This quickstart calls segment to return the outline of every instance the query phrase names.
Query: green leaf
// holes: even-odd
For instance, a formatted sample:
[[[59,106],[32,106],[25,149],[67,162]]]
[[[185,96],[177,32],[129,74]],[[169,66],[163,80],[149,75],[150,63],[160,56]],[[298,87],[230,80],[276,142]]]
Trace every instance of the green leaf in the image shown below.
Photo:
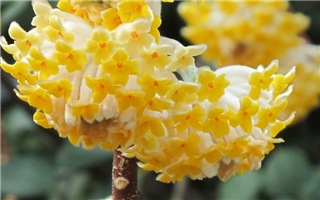
[[[91,184],[92,180],[90,176],[89,171],[80,171],[74,170],[74,171],[67,173],[63,173],[57,174],[57,177],[60,177],[55,182],[52,188],[52,189],[48,195],[48,199],[52,200],[63,199],[67,199],[74,200],[72,199],[80,200],[85,199],[88,195],[88,189]]]
[[[307,156],[304,151],[299,148],[295,147],[287,147],[278,149],[272,153],[269,159],[265,164],[265,169],[264,174],[266,187],[265,187],[267,194],[273,197],[286,196],[284,197],[298,198],[298,192],[300,188],[310,175],[311,171],[311,165],[308,163]]]
[[[90,177],[88,173],[86,172],[78,172],[80,173],[76,173],[69,182],[68,188],[67,191],[67,199],[79,199],[77,200],[83,199],[87,191],[87,189],[90,184]]]
[[[7,135],[9,136],[7,137],[20,137],[20,133],[21,135],[24,131],[32,129],[35,126],[32,118],[22,107],[16,106],[12,106],[11,108],[7,110],[7,111],[2,117],[4,124],[4,128],[6,132],[11,133]]]
[[[317,168],[317,169],[312,172],[312,174],[306,182],[302,185],[300,195],[301,193],[301,199],[320,199],[320,167]]]
[[[108,196],[110,196],[112,192],[112,182],[110,181],[105,181],[101,183],[101,182],[96,181],[93,181],[90,183],[91,187],[91,191],[90,196],[86,199],[101,199],[101,200]]]
[[[112,152],[110,151],[103,150],[99,148],[96,148],[92,150],[84,150],[83,148],[79,147],[72,146],[70,143],[66,142],[58,151],[56,161],[58,166],[63,168],[67,167],[68,168],[83,168],[93,166],[102,163],[106,163],[107,159],[112,159]]]
[[[216,199],[248,199],[246,200],[252,199],[256,199],[259,191],[262,185],[262,181],[261,181],[263,177],[259,171],[252,171],[246,173],[242,175],[237,175],[233,177],[225,183],[223,183],[219,184],[218,193],[218,198]]]
[[[16,153],[19,152],[36,152],[52,150],[53,146],[53,141],[50,137],[48,133],[44,132],[44,130],[37,126],[33,121],[32,116],[25,111],[21,106],[12,106],[2,115],[4,132],[7,144],[10,149],[10,152]]]
[[[8,133],[6,137],[13,138],[19,137],[27,130],[29,130],[35,127],[32,117],[21,107],[19,106],[12,106],[12,107],[8,109],[6,113],[2,116],[4,126],[4,130]]]
[[[47,160],[43,158],[33,155],[23,155],[12,158],[8,164],[2,165],[1,169],[2,171],[2,178],[1,193],[5,195],[6,194],[13,194],[19,197],[30,197],[45,194],[50,188],[51,184],[53,181],[53,168]]]

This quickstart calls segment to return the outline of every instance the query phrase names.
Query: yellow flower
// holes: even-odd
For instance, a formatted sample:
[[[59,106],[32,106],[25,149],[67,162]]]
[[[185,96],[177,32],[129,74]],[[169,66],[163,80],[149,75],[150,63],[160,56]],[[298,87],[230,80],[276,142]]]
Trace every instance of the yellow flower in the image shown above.
[[[171,140],[169,145],[173,147],[171,148],[176,154],[173,156],[180,157],[184,154],[185,154],[188,156],[193,156],[197,154],[199,150],[199,145],[201,141],[199,135],[194,134],[190,134],[187,139],[175,139]]]
[[[129,60],[129,56],[127,52],[122,48],[118,48],[114,53],[111,58],[111,59],[107,60],[102,63],[101,73],[106,73],[111,75],[111,79],[114,84],[120,84],[125,85],[129,79],[129,75],[136,75],[140,73],[140,69],[138,67],[138,61],[136,60]]]
[[[159,68],[157,69],[161,70],[166,66],[169,61],[170,63],[170,58],[168,55],[172,54],[174,49],[173,48],[172,46],[168,45],[160,45],[162,46],[157,46],[149,48],[144,48],[141,53],[141,57],[143,58],[142,63],[143,66],[147,66],[145,70],[150,70],[148,71],[153,72],[155,70],[154,67]]]
[[[102,29],[98,29],[94,31],[91,38],[87,40],[86,47],[85,46],[86,51],[91,53],[94,54],[94,58],[93,58],[96,65],[97,65],[101,64],[104,60],[108,59],[111,54],[112,54],[114,46],[115,46],[114,42],[110,40],[111,38],[110,34],[109,32]]]
[[[259,97],[261,94],[262,89],[263,90],[267,90],[270,87],[272,79],[269,77],[273,74],[278,70],[278,66],[279,65],[275,64],[271,66],[270,65],[268,69],[264,70],[264,72],[256,72],[251,75],[249,79],[249,83],[250,83],[252,87],[250,92],[250,96],[254,99],[260,98]]]
[[[183,132],[184,131],[188,128],[192,128],[196,130],[201,130],[203,126],[203,121],[205,117],[206,114],[202,107],[198,105],[195,105],[193,109],[185,113],[178,113],[175,115],[174,115],[172,120],[173,120],[176,125],[176,127],[179,132]]]
[[[50,41],[54,41],[60,38],[62,38],[67,41],[69,42],[73,42],[74,41],[74,37],[73,33],[66,31],[65,30],[63,26],[59,20],[58,17],[53,17],[49,18],[49,26],[45,27],[43,31],[47,34],[47,36]]]
[[[58,68],[58,63],[56,60],[46,59],[39,51],[36,47],[32,47],[30,50],[30,58],[27,58],[31,66],[31,69],[35,71],[39,71],[40,73],[40,79],[47,79],[50,75],[54,75],[58,73],[59,69]]]
[[[155,40],[155,38],[148,32],[150,31],[152,22],[149,20],[139,19],[129,24],[125,24],[121,27],[123,30],[118,32],[120,33],[117,36],[117,40],[122,41],[125,47],[125,49],[130,55],[134,55],[138,53],[144,46],[147,46]]]
[[[61,79],[61,80],[55,81],[45,81],[39,82],[39,86],[44,89],[47,90],[48,93],[58,98],[63,97],[67,103],[70,98],[70,96],[72,92],[72,85],[69,79]]]
[[[228,134],[230,130],[230,128],[229,121],[231,112],[226,111],[221,107],[212,107],[208,113],[208,115],[206,123],[204,127],[204,131],[212,133],[214,137],[219,138],[220,138]]]
[[[115,8],[112,8],[108,9],[102,14],[103,18],[102,26],[110,30],[112,30],[119,26],[121,23],[122,25],[122,21],[118,13],[118,10]]]
[[[54,52],[54,55],[60,64],[65,65],[68,72],[72,72],[76,70],[82,70],[84,65],[87,61],[87,58],[85,53],[81,50],[75,50],[70,46],[66,43],[60,40],[59,39],[56,43],[56,52]]]
[[[172,86],[172,79],[166,78],[156,78],[147,73],[146,73],[142,75],[144,76],[139,77],[138,82],[141,86],[141,88],[145,93],[145,99],[148,100],[154,97],[156,96],[154,95],[164,96],[167,92]]]
[[[274,123],[279,116],[281,112],[285,109],[287,105],[287,101],[286,100],[282,100],[284,101],[279,102],[279,105],[275,105],[271,107],[265,108],[260,109],[258,115],[259,119],[258,123],[255,125],[262,128],[265,128],[270,122],[273,123]]]
[[[217,176],[224,181],[236,174],[259,168],[263,159],[281,139],[273,138],[293,120],[293,114],[283,120],[279,118],[286,104],[286,100],[292,91],[290,84],[294,70],[283,76],[275,75],[277,62],[271,63],[267,68],[261,67],[254,69],[244,66],[231,66],[212,71],[207,67],[199,68],[195,66],[194,57],[204,52],[204,45],[186,47],[174,40],[158,36],[160,1],[101,1],[60,1],[59,6],[67,12],[52,8],[46,1],[34,0],[33,5],[36,15],[33,21],[35,28],[27,32],[13,25],[9,31],[15,38],[14,44],[8,44],[1,37],[1,46],[15,58],[15,64],[9,64],[1,59],[1,67],[19,81],[15,93],[22,100],[27,102],[36,109],[34,116],[35,123],[44,127],[56,129],[61,137],[67,137],[71,143],[89,149],[99,146],[108,150],[120,149],[126,157],[136,157],[139,161],[139,166],[146,170],[153,170],[159,174],[158,180],[165,182],[180,181],[185,176],[195,179]],[[27,49],[18,45],[27,38],[39,38]],[[105,19],[110,14],[120,17],[121,23]],[[252,97],[252,90],[256,90],[259,94]],[[266,85],[260,84],[260,80],[266,80]],[[264,116],[270,117],[265,121]]]
[[[92,90],[92,97],[94,101],[95,102],[99,103],[104,100],[105,97],[109,94],[115,94],[117,88],[119,88],[118,86],[112,83],[110,76],[104,75],[99,76],[101,77],[94,78],[90,77],[86,77],[86,83],[88,87]]]
[[[119,11],[119,14],[122,22],[126,23],[127,22],[131,22],[137,19],[137,18],[141,18],[145,17],[146,18],[150,18],[152,15],[151,10],[147,4],[145,2],[141,1],[129,1],[125,2],[124,0],[124,3],[119,3],[118,7]]]
[[[139,91],[118,91],[116,95],[116,97],[118,100],[119,111],[123,111],[131,107],[136,108],[141,107],[139,106],[144,106],[145,104],[143,97],[143,93]]]
[[[25,84],[30,83],[34,83],[35,79],[37,79],[37,77],[36,77],[30,73],[30,68],[32,67],[24,62],[20,61],[15,62],[13,65],[6,63],[1,57],[1,66],[4,71],[11,74],[11,76],[12,76],[17,79],[18,83],[22,85]]]
[[[197,97],[196,90],[197,92],[199,88],[195,84],[191,83],[185,83],[179,82],[177,83],[173,83],[172,88],[166,93],[165,97],[173,101],[177,104],[182,103],[193,103],[196,101]]]
[[[201,54],[205,49],[205,45],[191,46],[184,48],[179,48],[179,45],[177,45],[177,49],[175,51],[175,56],[172,57],[173,61],[170,66],[169,66],[171,70],[175,70],[179,69],[184,70],[190,66],[192,66],[194,62],[194,56]],[[174,41],[170,40],[167,42],[173,42],[174,44]]]
[[[149,131],[151,132],[150,137],[154,137],[154,138],[163,136],[165,135],[165,131],[163,123],[157,118],[156,118],[149,116],[144,116],[142,117],[141,117],[138,124],[136,128],[136,131],[140,133],[142,135],[147,134],[148,130]]]
[[[159,111],[160,112],[169,108],[172,106],[172,102],[169,101],[165,99],[157,97],[154,97],[148,101],[147,102],[147,106],[146,108],[150,110],[157,111]]]
[[[211,70],[205,69],[200,71],[198,77],[198,81],[201,85],[201,87],[199,91],[198,92],[199,99],[200,101],[204,101],[206,99],[213,103],[217,102],[222,95],[224,94],[224,90],[229,84],[229,82],[225,79],[224,75],[216,76]]]
[[[80,104],[75,104],[72,109],[72,114],[76,117],[80,117],[80,116],[86,119],[90,120],[94,118],[99,108],[98,104],[90,104],[86,105]]]
[[[194,177],[197,177],[199,173],[203,173],[201,171],[201,165],[200,163],[201,159],[200,159],[194,158],[196,159],[192,159],[184,161],[183,160],[179,161],[178,162],[173,164],[167,169],[168,173],[168,174],[164,174],[160,174],[157,178],[157,180],[164,182],[170,182],[173,180],[180,181],[178,182],[182,181],[183,177],[186,176],[190,177],[192,179],[197,179]],[[171,176],[167,175],[169,174],[172,173],[172,172],[174,172],[173,174],[175,175]]]
[[[14,44],[8,46],[6,41],[3,37],[1,41],[1,46],[9,53],[13,55],[14,58],[18,60],[25,56],[28,51],[32,45],[41,43],[40,36],[40,35],[34,32],[25,32],[20,26],[20,25],[15,22],[12,22],[9,28],[9,36],[16,40]]]
[[[252,118],[257,112],[259,108],[257,104],[254,104],[250,97],[245,96],[245,97],[242,98],[240,104],[241,104],[240,108],[234,117],[236,119],[231,120],[231,124],[232,126],[236,126],[239,125],[245,132],[250,133],[252,130]]]
[[[252,67],[269,64],[272,60],[276,59],[289,49],[293,48],[301,44],[302,38],[298,37],[307,27],[309,23],[308,18],[300,13],[292,13],[288,11],[289,4],[288,1],[244,1],[238,2],[216,1],[207,1],[197,2],[182,2],[179,6],[178,11],[187,24],[182,30],[182,35],[193,44],[201,44],[203,43],[208,45],[208,50],[204,53],[203,58],[209,61],[213,61],[219,67],[230,65],[239,64]]]
[[[52,128],[52,125],[49,124],[47,119],[45,115],[39,110],[37,110],[34,114],[33,118],[34,118],[35,123],[45,128]]]
[[[17,92],[18,97],[23,100],[26,100],[30,105],[42,110],[46,113],[49,114],[53,112],[53,107],[52,100],[50,97],[50,96],[44,89],[40,88],[33,89],[21,88],[20,90],[21,94],[20,94]]]

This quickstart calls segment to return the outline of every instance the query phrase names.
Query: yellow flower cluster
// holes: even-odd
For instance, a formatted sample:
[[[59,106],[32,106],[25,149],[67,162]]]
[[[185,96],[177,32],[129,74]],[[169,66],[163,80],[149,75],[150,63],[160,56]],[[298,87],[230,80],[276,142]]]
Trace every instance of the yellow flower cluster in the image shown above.
[[[298,35],[304,31],[309,23],[308,18],[299,13],[294,14],[288,11],[289,3],[286,1],[252,1],[248,0],[242,1],[227,1],[216,0],[212,1],[190,2],[182,2],[179,6],[178,11],[188,25],[182,29],[182,35],[192,43],[197,44],[204,43],[208,45],[208,49],[203,56],[207,61],[214,61],[216,66],[220,67],[228,65],[239,64],[255,67],[261,64],[266,65],[271,61],[276,59],[290,48],[295,47],[300,44],[301,40]]]
[[[296,72],[295,77],[292,83],[294,85],[294,89],[292,93],[288,99],[288,106],[283,112],[281,117],[285,118],[290,115],[291,112],[296,112],[294,121],[299,121],[304,119],[309,113],[313,109],[320,105],[320,45],[304,44],[296,48],[290,50],[280,57],[281,67],[279,70],[279,73],[283,73],[289,70],[292,66],[296,65]]]
[[[287,105],[287,99],[292,90],[290,83],[294,75],[294,70],[290,70],[286,75],[276,74],[279,63],[273,62],[267,67],[260,66],[256,69],[244,66],[231,66],[212,71],[209,67],[196,68],[193,57],[204,52],[206,46],[200,45],[186,47],[174,40],[160,36],[157,28],[160,24],[159,9],[155,4],[161,2],[135,1],[121,1],[110,3],[98,1],[92,3],[72,1],[60,1],[59,6],[67,12],[52,8],[47,2],[36,0],[32,4],[36,15],[31,23],[36,27],[27,32],[14,22],[10,25],[9,34],[16,41],[9,45],[2,36],[1,45],[4,50],[13,55],[16,62],[12,65],[1,60],[2,69],[17,79],[18,83],[16,93],[19,98],[37,109],[34,115],[35,122],[43,127],[56,129],[61,137],[67,137],[74,146],[81,144],[88,149],[98,146],[104,149],[113,150],[118,148],[128,157],[136,157],[140,162],[139,166],[146,170],[153,170],[159,174],[158,180],[165,182],[179,181],[185,176],[195,179],[217,176],[222,180],[227,180],[230,176],[259,168],[264,157],[274,148],[274,144],[283,141],[274,137],[293,120],[293,113],[288,118],[280,120],[280,115]],[[111,16],[117,16],[117,20],[111,20]]]
[[[116,0],[112,1],[104,0],[103,1],[99,0],[84,1],[74,0],[60,0],[57,6],[63,11],[71,13],[82,18],[91,25],[96,26],[101,26],[111,31],[116,28],[120,25],[126,23],[131,22],[138,18],[153,18],[151,27],[150,32],[156,39],[158,42],[160,35],[158,29],[161,23],[160,14],[160,0],[145,1],[143,0],[138,1],[134,0],[126,0],[126,3],[122,3],[118,4],[123,0]],[[154,13],[150,12],[150,7]]]
[[[163,182],[170,182],[181,181],[184,176],[194,179],[217,176],[224,181],[236,174],[241,174],[247,171],[260,168],[262,158],[274,148],[274,143],[282,142],[282,139],[273,138],[293,120],[293,114],[288,118],[282,121],[277,118],[286,107],[287,103],[286,99],[292,89],[287,87],[294,76],[294,69],[284,75],[280,74],[274,75],[278,68],[277,62],[273,62],[266,68],[260,66],[257,70],[244,66],[232,66],[221,68],[213,72],[209,68],[203,67],[198,70],[195,83],[188,85],[189,89],[183,89],[181,85],[174,91],[173,95],[179,95],[180,99],[174,99],[169,91],[169,97],[176,102],[173,106],[166,108],[166,112],[156,113],[157,118],[151,123],[146,121],[151,116],[143,116],[144,120],[140,121],[142,128],[138,126],[138,130],[133,146],[126,150],[124,155],[137,158],[142,162],[138,165],[145,170],[153,170],[159,174],[157,179]]]
[[[2,37],[0,42],[3,49],[14,56],[16,63],[10,64],[1,59],[1,68],[17,79],[18,83],[16,94],[22,100],[37,108],[34,117],[36,123],[46,128],[53,128],[57,130],[61,137],[68,137],[71,142],[76,145],[83,144],[85,148],[92,148],[99,144],[102,148],[112,150],[120,146],[125,149],[133,144],[136,134],[135,128],[139,128],[141,120],[153,127],[156,125],[163,126],[153,113],[160,113],[169,108],[173,107],[174,101],[179,102],[186,94],[177,94],[182,88],[186,90],[195,86],[178,80],[173,72],[179,69],[186,69],[194,66],[194,56],[201,54],[205,49],[204,45],[185,47],[176,41],[165,38],[160,38],[158,27],[161,21],[159,15],[151,9],[150,3],[154,7],[156,2],[134,1],[121,1],[111,4],[98,1],[91,3],[87,1],[60,1],[58,5],[64,8],[72,8],[70,12],[65,12],[58,9],[53,9],[46,1],[33,1],[33,7],[36,15],[33,19],[32,24],[35,28],[27,32],[14,22],[10,25],[9,34],[15,40],[14,44],[10,44]],[[112,28],[104,25],[109,17],[110,12],[118,16],[121,22]],[[93,20],[102,21],[98,26]],[[100,15],[92,11],[93,7]],[[98,15],[101,19],[97,20]]]
[[[289,1],[242,1],[235,2],[214,0],[216,1],[186,2],[181,3],[178,10],[187,23],[187,25],[182,31],[183,35],[194,44],[204,43],[208,45],[208,50],[203,54],[203,58],[214,63],[214,67],[222,67],[226,65],[240,64],[252,67],[257,67],[260,63],[264,65],[275,59],[279,59],[281,66],[279,73],[285,73],[292,66],[297,66],[296,77],[293,83],[295,88],[288,101],[288,109],[282,113],[282,118],[288,118],[292,112],[296,111],[295,123],[305,118],[310,111],[320,104],[319,98],[320,64],[319,58],[320,56],[320,46],[314,46],[307,44],[305,40],[299,35],[307,28],[309,21],[305,15],[288,11],[289,5]],[[195,18],[192,16],[200,16]]]

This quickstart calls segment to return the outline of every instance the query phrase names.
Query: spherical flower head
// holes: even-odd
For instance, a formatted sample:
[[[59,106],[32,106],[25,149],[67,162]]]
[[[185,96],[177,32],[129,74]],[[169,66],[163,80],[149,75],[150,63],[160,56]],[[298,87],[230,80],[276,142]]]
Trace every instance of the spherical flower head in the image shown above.
[[[280,116],[287,105],[287,99],[292,90],[290,83],[294,74],[293,68],[283,76],[287,79],[282,83],[277,82],[279,74],[275,74],[278,69],[278,62],[274,61],[267,67],[260,66],[256,69],[245,66],[229,66],[213,71],[207,67],[196,68],[192,70],[196,75],[196,79],[172,84],[165,98],[176,103],[166,108],[163,112],[159,113],[153,111],[145,112],[148,117],[153,117],[157,122],[156,128],[139,129],[140,137],[136,141],[124,154],[129,157],[137,157],[140,162],[139,166],[146,170],[152,170],[160,174],[156,179],[163,182],[172,182],[181,181],[186,175],[192,179],[200,179],[217,176],[224,181],[228,180],[231,176],[260,168],[262,160],[274,147],[275,143],[283,142],[283,140],[276,137],[279,132],[292,122],[294,116],[294,112],[285,119],[280,120]],[[188,77],[187,70],[180,73],[183,77]],[[250,83],[250,79],[257,79],[257,82]],[[260,81],[269,80],[261,86]],[[183,90],[186,86],[190,90]],[[189,95],[183,95],[188,91]],[[178,99],[174,95],[180,95]],[[256,73],[260,75],[258,79]]]
[[[303,44],[289,51],[285,54],[279,59],[282,64],[279,70],[282,73],[289,69],[291,64],[291,66],[296,65],[296,74],[293,80],[294,89],[288,100],[288,105],[286,109],[282,114],[281,117],[286,118],[291,112],[296,111],[296,116],[294,122],[298,122],[302,120],[307,117],[311,110],[312,110],[319,106],[320,88],[320,47],[319,45]],[[283,76],[279,76],[276,81],[280,83],[285,81],[289,77]]]
[[[259,168],[263,159],[274,147],[274,143],[283,142],[275,136],[293,120],[293,114],[280,121],[279,116],[287,104],[287,99],[292,89],[289,83],[294,74],[294,69],[288,72],[286,81],[278,82],[275,73],[278,68],[278,62],[273,62],[266,68],[261,66],[255,69],[244,66],[232,66],[213,71],[208,67],[196,68],[194,57],[203,53],[205,49],[204,45],[190,46],[186,47],[174,40],[159,36],[157,28],[160,24],[154,2],[152,7],[144,1],[119,1],[111,3],[98,1],[91,5],[86,2],[69,1],[76,6],[98,6],[97,11],[103,6],[100,13],[101,20],[94,21],[95,17],[78,14],[72,9],[67,12],[52,8],[49,4],[41,0],[35,0],[32,5],[36,14],[32,23],[35,28],[27,32],[14,23],[8,31],[15,41],[9,45],[2,36],[0,43],[3,49],[14,56],[16,63],[10,64],[1,59],[1,68],[18,80],[18,85],[15,91],[18,97],[37,109],[33,117],[36,123],[46,128],[55,128],[61,137],[67,137],[73,145],[82,144],[86,150],[98,146],[104,149],[111,150],[119,148],[125,156],[138,158],[141,168],[159,173],[158,181],[167,182],[180,181],[185,176],[195,179],[217,176],[222,180],[227,180],[230,176]],[[112,24],[109,17],[118,16],[122,23]]]
[[[182,35],[193,44],[199,44],[204,43],[208,45],[208,50],[204,53],[203,58],[208,61],[214,61],[217,67],[238,64],[254,67],[261,64],[268,65],[270,61],[276,59],[289,49],[298,46],[302,40],[299,36],[307,27],[309,23],[308,18],[300,13],[292,13],[288,11],[289,3],[286,1],[239,1],[235,2],[227,1],[203,1],[199,2],[182,2],[179,6],[178,11],[187,24],[182,30]]]
[[[181,68],[186,68],[194,65],[193,57],[203,52],[205,48],[202,44],[197,47],[184,47],[179,43],[160,37],[158,27],[161,23],[160,16],[160,1],[117,1],[113,2],[105,1],[61,1],[57,4],[62,10],[51,7],[46,1],[33,1],[33,7],[36,15],[32,21],[33,29],[27,32],[14,22],[10,26],[9,31],[10,35],[14,40],[14,44],[8,44],[2,36],[0,43],[3,49],[12,55],[17,62],[10,64],[1,59],[1,68],[18,80],[18,85],[15,91],[19,98],[37,109],[34,115],[35,122],[43,127],[56,129],[61,137],[68,137],[71,142],[76,145],[82,144],[87,149],[93,148],[98,145],[105,149],[112,150],[119,147],[126,149],[134,143],[137,136],[134,128],[146,126],[156,131],[162,130],[158,135],[164,134],[163,124],[156,120],[156,117],[146,117],[146,113],[154,112],[158,115],[173,106],[173,102],[166,98],[167,91],[171,89],[173,83],[180,83],[173,73],[181,67],[172,68],[180,58],[187,60]],[[109,17],[114,14],[119,18],[121,23],[115,25],[113,21],[108,21]]]

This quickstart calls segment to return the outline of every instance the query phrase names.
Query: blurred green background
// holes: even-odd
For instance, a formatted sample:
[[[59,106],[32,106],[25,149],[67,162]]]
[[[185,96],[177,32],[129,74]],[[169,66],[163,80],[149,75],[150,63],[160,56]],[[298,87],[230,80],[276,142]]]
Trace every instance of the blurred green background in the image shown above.
[[[110,195],[111,191],[112,152],[104,151],[98,148],[91,151],[86,151],[80,148],[73,147],[66,139],[59,138],[57,133],[53,130],[46,130],[34,124],[32,117],[34,110],[28,105],[17,98],[13,92],[16,82],[5,73],[1,73],[1,194],[1,199],[7,200],[20,199],[24,200],[61,199],[71,200],[92,199],[101,199]],[[315,200],[320,198],[320,108],[316,108],[304,121],[286,128],[280,135],[286,142],[278,145],[264,161],[260,170],[233,177],[227,183],[223,183],[216,178],[193,181],[186,178],[181,184],[164,184],[155,180],[156,174],[139,170],[139,187],[141,191],[141,199],[145,200],[186,199],[200,200],[217,199],[260,199],[264,200],[273,199],[288,199]],[[30,1],[1,1],[1,33],[11,44],[7,31],[11,21],[17,21],[26,31],[31,29],[30,23],[34,15]],[[314,44],[320,44],[320,2],[291,1],[292,10],[302,12],[311,17],[311,25],[306,34]],[[176,7],[179,2],[163,5],[161,31],[162,35],[177,39],[185,45],[189,44],[179,35],[179,29],[184,26],[183,22],[176,12]],[[9,62],[13,60],[1,50],[1,56]],[[51,2],[53,6],[57,2]]]

